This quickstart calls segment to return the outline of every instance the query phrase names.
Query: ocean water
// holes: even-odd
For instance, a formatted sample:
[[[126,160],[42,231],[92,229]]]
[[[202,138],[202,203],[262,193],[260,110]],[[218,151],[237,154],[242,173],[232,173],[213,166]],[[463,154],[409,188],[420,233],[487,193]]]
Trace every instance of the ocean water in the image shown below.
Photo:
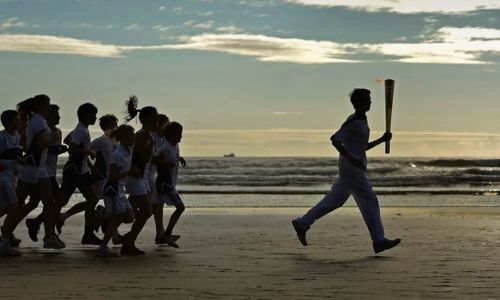
[[[281,207],[294,206],[307,207],[316,203],[330,188],[338,175],[337,158],[270,157],[266,158],[244,157],[211,158],[187,157],[188,166],[179,170],[178,188],[187,206],[196,207]],[[500,159],[456,158],[409,158],[369,158],[368,174],[382,206],[500,206]],[[355,206],[351,198],[345,205]],[[74,201],[82,199],[76,196]],[[65,162],[61,159],[60,166]]]

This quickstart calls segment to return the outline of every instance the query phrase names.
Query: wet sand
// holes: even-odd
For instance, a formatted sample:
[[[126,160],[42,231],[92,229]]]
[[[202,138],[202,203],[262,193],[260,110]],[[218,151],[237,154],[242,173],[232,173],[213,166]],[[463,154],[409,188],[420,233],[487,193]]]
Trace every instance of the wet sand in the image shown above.
[[[139,239],[138,246],[148,252],[145,257],[104,259],[93,256],[95,248],[78,245],[82,230],[83,215],[79,215],[67,221],[62,237],[68,248],[62,251],[42,250],[39,244],[29,241],[24,222],[15,233],[23,242],[20,248],[24,255],[19,258],[0,258],[1,288],[0,299],[198,299],[329,299],[446,299],[493,299],[500,296],[500,208],[382,208],[387,236],[400,237],[404,240],[398,248],[374,256],[365,224],[356,208],[344,208],[318,221],[308,233],[309,247],[301,247],[290,224],[291,219],[305,211],[301,208],[188,208],[177,229],[182,236],[179,249],[154,245],[154,221],[150,219]]]

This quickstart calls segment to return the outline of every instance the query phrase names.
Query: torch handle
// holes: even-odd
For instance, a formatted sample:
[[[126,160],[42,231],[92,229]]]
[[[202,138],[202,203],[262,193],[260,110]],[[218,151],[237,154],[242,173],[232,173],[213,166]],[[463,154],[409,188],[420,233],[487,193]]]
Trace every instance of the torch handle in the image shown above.
[[[391,131],[392,110],[393,102],[394,87],[395,81],[391,79],[386,79],[385,82],[385,94],[386,116],[386,133],[390,133]],[[390,141],[387,141],[385,145],[385,153],[388,154],[390,153]]]

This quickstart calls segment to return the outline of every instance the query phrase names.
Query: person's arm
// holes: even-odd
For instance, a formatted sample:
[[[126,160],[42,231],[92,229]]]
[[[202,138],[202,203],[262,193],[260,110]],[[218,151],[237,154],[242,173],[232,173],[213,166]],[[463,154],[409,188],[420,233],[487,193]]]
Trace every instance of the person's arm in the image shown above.
[[[87,155],[91,157],[93,160],[95,157],[95,152],[87,149],[82,149],[77,145],[82,143],[84,138],[80,132],[73,132],[71,135],[71,140],[69,144],[69,147],[68,152],[73,155],[79,156],[83,156]]]
[[[117,181],[125,177],[130,176],[138,176],[140,172],[140,171],[136,166],[132,166],[129,170],[123,172],[119,172],[119,169],[115,164],[111,163],[109,169],[109,180],[113,181]]]
[[[48,139],[46,138],[45,133],[45,129],[44,129],[36,133],[35,137],[34,137],[39,147],[43,150],[49,148],[50,146],[51,145],[57,141],[57,135],[50,135]]]
[[[165,152],[165,149],[160,148],[160,150],[156,156],[154,157],[156,162],[157,167],[158,166],[167,167],[173,167],[175,166],[177,162],[176,162],[175,158],[172,157]]]
[[[347,158],[354,166],[359,168],[362,169],[366,169],[366,167],[363,162],[359,159],[354,157],[343,145],[341,141],[335,138],[334,134],[330,139],[332,143],[332,144],[340,154]]]
[[[186,167],[187,163],[185,159],[184,159],[181,155],[179,159],[181,164],[181,165],[183,168]]]
[[[152,141],[149,134],[145,132],[140,132],[135,135],[135,139],[134,156],[138,158],[140,162],[145,163],[150,159],[150,157],[152,149]],[[140,149],[139,151],[137,150]]]
[[[63,141],[63,143],[69,146],[70,142],[71,143],[73,131],[72,131],[70,132],[66,135],[66,136]]]
[[[368,143],[366,150],[367,151],[381,144],[391,140],[392,138],[392,133],[389,132],[388,134],[387,132],[381,137],[380,138]]]

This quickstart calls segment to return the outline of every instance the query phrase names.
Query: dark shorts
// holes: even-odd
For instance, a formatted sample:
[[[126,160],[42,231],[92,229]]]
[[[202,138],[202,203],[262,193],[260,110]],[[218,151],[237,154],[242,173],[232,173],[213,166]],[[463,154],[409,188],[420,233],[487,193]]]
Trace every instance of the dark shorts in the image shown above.
[[[83,174],[79,174],[71,168],[64,171],[63,176],[62,184],[60,190],[66,195],[72,195],[75,191],[77,187],[80,191],[81,190],[90,186],[93,186],[94,182],[90,172],[88,172]]]

